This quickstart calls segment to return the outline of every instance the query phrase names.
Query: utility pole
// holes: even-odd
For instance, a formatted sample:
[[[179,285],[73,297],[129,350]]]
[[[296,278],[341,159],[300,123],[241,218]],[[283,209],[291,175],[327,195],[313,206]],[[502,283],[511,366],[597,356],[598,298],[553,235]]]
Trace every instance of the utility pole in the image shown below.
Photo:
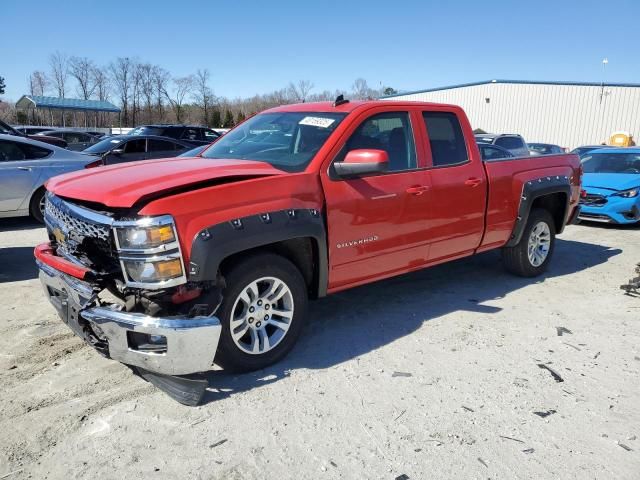
[[[605,73],[605,68],[608,63],[608,58],[605,57],[602,61],[602,73],[601,88],[600,99],[600,103],[602,103],[605,92],[604,93]]]

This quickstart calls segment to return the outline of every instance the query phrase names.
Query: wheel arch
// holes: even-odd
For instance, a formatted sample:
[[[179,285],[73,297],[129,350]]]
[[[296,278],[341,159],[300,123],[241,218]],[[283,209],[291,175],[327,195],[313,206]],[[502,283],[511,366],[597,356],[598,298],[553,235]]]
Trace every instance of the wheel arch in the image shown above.
[[[529,215],[532,209],[537,208],[543,208],[549,211],[554,220],[556,234],[562,233],[564,229],[570,209],[571,189],[570,179],[566,176],[548,176],[537,179],[528,181],[523,184],[522,192],[516,222],[509,240],[505,246],[510,247],[517,245],[521,239],[528,220]]]
[[[326,296],[328,277],[328,264],[325,223],[318,210],[297,209],[265,213],[235,220],[203,229],[193,241],[190,262],[187,267],[190,281],[216,281],[219,275],[227,271],[234,261],[249,254],[266,251],[283,256],[293,263],[303,275],[311,298]]]

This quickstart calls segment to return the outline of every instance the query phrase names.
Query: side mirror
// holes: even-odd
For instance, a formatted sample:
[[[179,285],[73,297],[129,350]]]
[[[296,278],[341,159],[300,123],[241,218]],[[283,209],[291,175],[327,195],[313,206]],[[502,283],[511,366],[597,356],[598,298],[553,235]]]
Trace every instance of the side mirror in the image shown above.
[[[336,162],[333,164],[336,174],[341,177],[356,177],[371,174],[387,172],[389,160],[387,152],[383,150],[371,149],[358,149],[349,151],[342,162]]]
[[[109,152],[109,153],[117,156],[122,156],[120,155],[124,154],[124,149],[120,148],[116,149],[114,149]]]

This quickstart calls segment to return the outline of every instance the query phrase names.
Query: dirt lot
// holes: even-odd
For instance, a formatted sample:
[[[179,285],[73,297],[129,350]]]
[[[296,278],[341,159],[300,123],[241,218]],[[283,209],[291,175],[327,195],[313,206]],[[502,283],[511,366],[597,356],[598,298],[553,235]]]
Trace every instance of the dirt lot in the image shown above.
[[[640,229],[570,226],[558,242],[552,266],[546,277],[533,282],[504,274],[496,252],[350,291],[313,303],[311,322],[298,347],[286,360],[267,370],[239,377],[212,371],[205,405],[195,408],[181,406],[119,364],[102,358],[69,333],[43,296],[31,255],[33,245],[45,239],[44,231],[27,220],[0,220],[0,296],[4,305],[0,326],[0,479],[126,478],[273,479],[420,479],[433,478],[640,479],[640,300],[623,295],[618,286],[631,278],[634,264],[640,261]],[[541,365],[547,366],[562,378],[560,383]]]

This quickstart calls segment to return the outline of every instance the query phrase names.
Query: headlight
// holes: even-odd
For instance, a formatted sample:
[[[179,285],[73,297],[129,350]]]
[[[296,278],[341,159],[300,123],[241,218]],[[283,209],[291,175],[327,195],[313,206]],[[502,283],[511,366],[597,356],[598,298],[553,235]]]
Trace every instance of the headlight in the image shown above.
[[[182,259],[178,256],[173,257],[140,258],[121,257],[122,266],[125,274],[125,278],[134,283],[155,284],[161,283],[165,284],[165,282],[183,277]]]
[[[164,288],[185,283],[186,279],[181,252],[174,220],[170,215],[156,217],[148,217],[130,221],[117,221],[113,223],[113,232],[126,285],[130,287],[149,288]]]
[[[151,253],[169,250],[177,247],[177,237],[173,220],[170,216],[164,216],[162,217],[142,219],[138,221],[128,222],[115,222],[114,227],[117,247],[119,251],[133,251],[147,253]]]
[[[612,196],[617,196],[627,198],[633,198],[638,196],[640,192],[640,187],[634,187],[634,188],[614,193]]]

